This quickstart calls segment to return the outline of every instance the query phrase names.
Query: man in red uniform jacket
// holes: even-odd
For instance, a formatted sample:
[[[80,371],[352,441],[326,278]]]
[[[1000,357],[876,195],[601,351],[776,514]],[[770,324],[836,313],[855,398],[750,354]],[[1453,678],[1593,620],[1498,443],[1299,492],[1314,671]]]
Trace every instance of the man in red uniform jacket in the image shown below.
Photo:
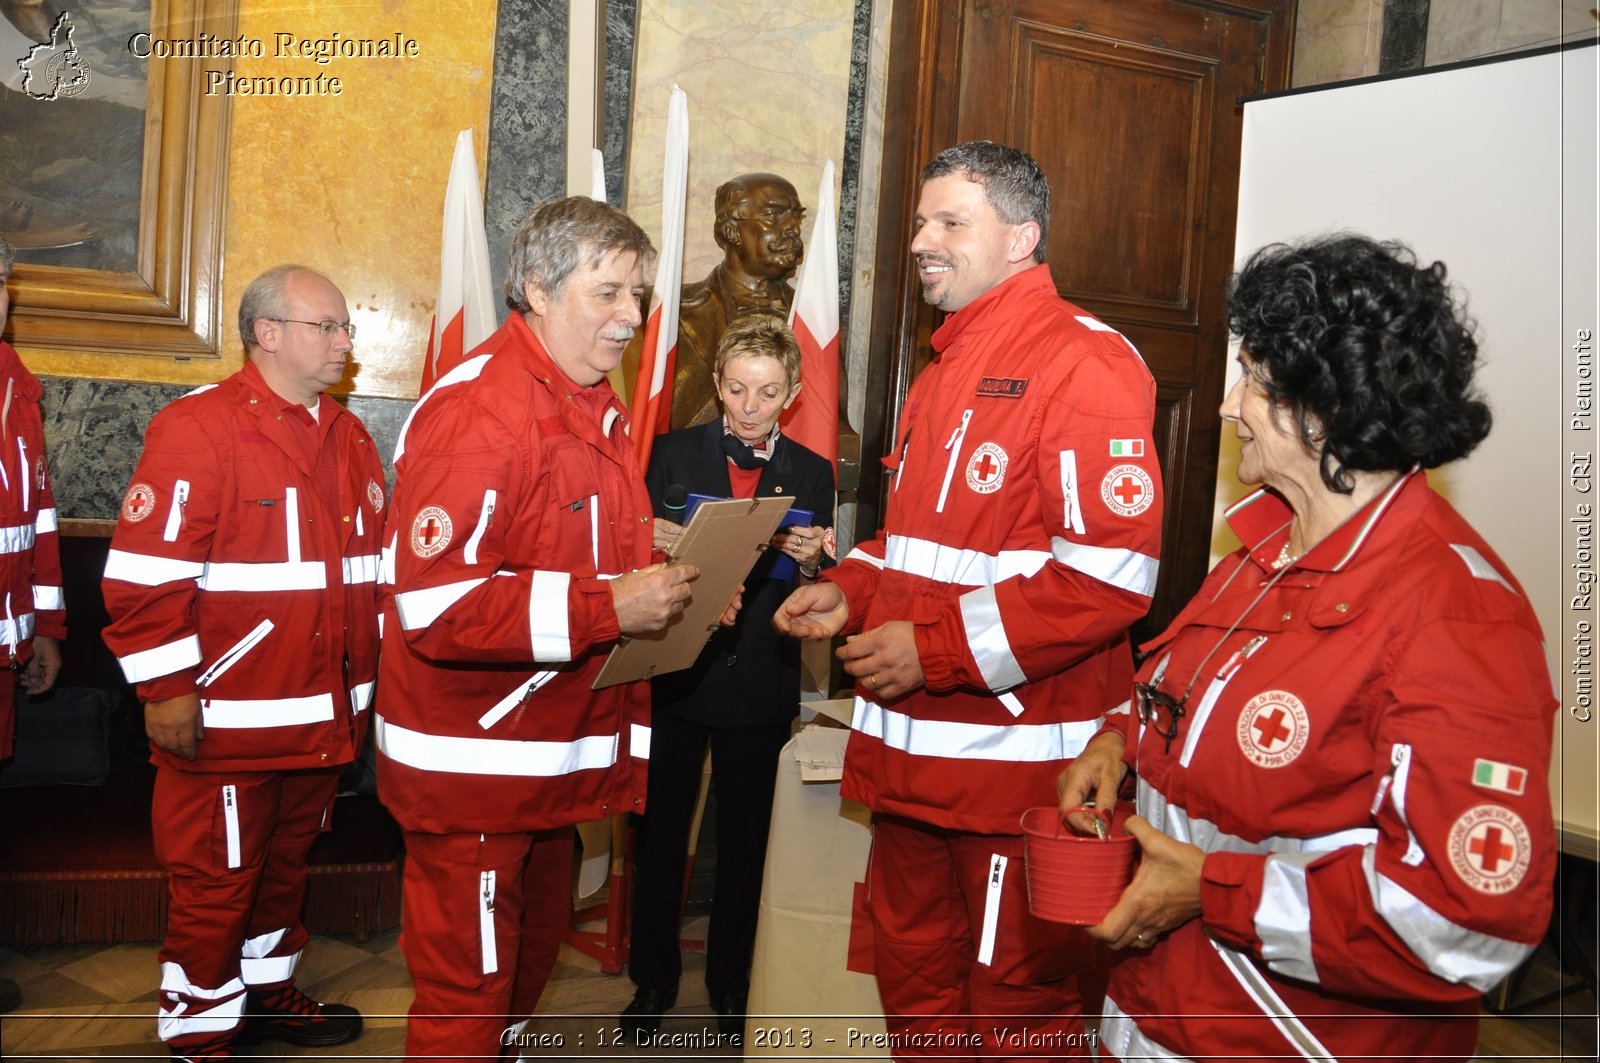
[[[142,698],[157,776],[152,813],[157,856],[169,872],[170,915],[162,950],[158,1029],[174,1055],[193,1060],[233,1058],[232,1045],[268,1038],[317,1047],[342,1044],[360,1035],[361,1017],[348,1005],[314,1003],[294,986],[293,975],[308,935],[301,923],[309,846],[329,822],[339,771],[361,748],[376,673],[378,634],[376,579],[385,488],[376,448],[359,420],[322,392],[342,379],[354,334],[344,296],[326,277],[300,266],[280,266],[251,281],[240,302],[239,325],[248,361],[237,374],[175,400],[150,422],[145,448],[121,508],[102,586],[111,619],[104,638]]]
[[[1099,729],[1101,716],[1128,702],[1133,669],[1125,628],[1149,608],[1158,566],[1161,495],[1153,445],[1154,383],[1138,354],[1118,332],[1060,298],[1044,260],[1049,185],[1032,158],[1013,148],[976,141],[943,152],[924,169],[913,244],[925,300],[948,314],[932,338],[935,357],[908,394],[892,466],[896,471],[884,529],[813,585],[796,590],[774,618],[780,629],[807,639],[851,635],[838,654],[858,685],[842,793],[875,810],[874,845],[867,883],[878,981],[897,1058],[1089,1054],[1081,1013],[1098,1011],[1101,982],[1095,946],[1080,930],[1035,919],[1027,908],[1019,817],[1030,806],[1053,804],[1056,775]]]
[[[639,298],[652,245],[627,215],[584,196],[545,203],[526,218],[513,236],[506,292],[515,312],[466,361],[440,379],[415,408],[397,446],[395,499],[384,538],[385,637],[376,732],[381,796],[406,832],[403,945],[416,993],[407,1028],[407,1058],[517,1056],[517,1023],[530,1017],[554,963],[570,914],[572,825],[642,808],[649,746],[649,689],[646,681],[590,689],[617,638],[660,630],[680,613],[696,569],[652,563],[653,512],[627,431],[626,410],[605,379],[641,320]]]
[[[20,685],[28,694],[41,694],[53,687],[62,662],[58,643],[66,634],[55,503],[46,461],[40,408],[41,386],[9,343],[0,340],[0,505],[0,607],[0,664],[19,670]],[[0,763],[13,756],[16,690],[12,681],[0,682]],[[12,246],[0,235],[0,329],[5,325],[9,309],[8,283],[14,263]],[[20,1004],[20,991],[12,980],[0,978],[0,1014]]]

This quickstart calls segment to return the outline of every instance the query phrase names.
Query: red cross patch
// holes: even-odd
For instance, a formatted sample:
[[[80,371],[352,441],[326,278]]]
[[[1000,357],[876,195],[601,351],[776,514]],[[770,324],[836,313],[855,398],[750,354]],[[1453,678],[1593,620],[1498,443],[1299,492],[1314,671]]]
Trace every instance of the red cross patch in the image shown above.
[[[1310,728],[1309,716],[1303,702],[1296,696],[1286,691],[1274,690],[1261,693],[1247,702],[1239,714],[1236,735],[1239,747],[1246,757],[1259,767],[1275,769],[1291,763],[1303,752],[1309,740]]]
[[[156,495],[154,490],[149,484],[142,482],[135,482],[128,488],[121,510],[123,518],[130,523],[137,523],[147,518],[156,508]]]
[[[1002,448],[993,442],[984,442],[975,449],[966,467],[966,482],[970,489],[979,494],[989,494],[999,490],[1003,483],[1009,457]]]
[[[1111,468],[1102,480],[1100,493],[1103,502],[1114,513],[1126,517],[1138,516],[1150,508],[1155,498],[1155,488],[1151,476],[1140,466],[1133,464],[1119,464]]]
[[[429,506],[419,511],[413,522],[410,536],[412,551],[420,558],[432,557],[443,551],[450,542],[453,526],[450,518],[443,508],[436,506]]]
[[[384,507],[385,498],[384,489],[376,480],[371,479],[367,488],[368,499],[375,513],[381,513]]]
[[[1475,890],[1490,895],[1504,894],[1514,889],[1526,875],[1530,863],[1532,847],[1531,835],[1521,817],[1510,809],[1499,805],[1485,804],[1468,809],[1450,827],[1448,850],[1452,866],[1460,878]]]

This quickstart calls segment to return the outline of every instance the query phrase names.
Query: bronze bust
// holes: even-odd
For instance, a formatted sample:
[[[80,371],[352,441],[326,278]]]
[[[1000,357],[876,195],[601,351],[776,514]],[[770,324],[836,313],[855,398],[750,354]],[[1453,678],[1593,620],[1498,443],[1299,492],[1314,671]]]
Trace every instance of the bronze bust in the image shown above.
[[[670,427],[676,429],[710,421],[720,414],[712,371],[719,337],[733,318],[750,311],[766,311],[787,315],[793,296],[791,281],[803,257],[801,226],[805,211],[791,182],[772,173],[750,173],[734,177],[716,189],[714,236],[725,257],[702,281],[684,285],[681,294],[679,330]]]

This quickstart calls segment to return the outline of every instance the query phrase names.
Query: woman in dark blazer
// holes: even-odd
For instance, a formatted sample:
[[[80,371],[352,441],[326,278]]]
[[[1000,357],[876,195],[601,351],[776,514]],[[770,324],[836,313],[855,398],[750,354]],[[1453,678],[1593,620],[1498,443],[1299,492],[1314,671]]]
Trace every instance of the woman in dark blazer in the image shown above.
[[[783,525],[744,583],[743,607],[734,626],[718,629],[692,668],[653,679],[652,739],[646,810],[636,821],[629,973],[638,990],[620,1021],[636,1038],[659,1029],[662,1014],[675,1003],[681,969],[679,929],[688,841],[707,745],[712,751],[716,841],[716,871],[705,981],[722,1033],[741,1036],[778,757],[790,734],[799,699],[799,642],[779,636],[771,623],[774,612],[800,580],[813,579],[822,564],[833,564],[822,547],[833,522],[835,477],[829,461],[781,434],[777,419],[799,392],[800,351],[782,319],[768,313],[741,316],[723,333],[717,353],[715,381],[724,416],[656,438],[646,479],[657,517],[655,546],[668,548],[680,533],[685,493],[714,497],[786,497],[813,516],[803,525]],[[772,571],[787,556],[786,575]]]

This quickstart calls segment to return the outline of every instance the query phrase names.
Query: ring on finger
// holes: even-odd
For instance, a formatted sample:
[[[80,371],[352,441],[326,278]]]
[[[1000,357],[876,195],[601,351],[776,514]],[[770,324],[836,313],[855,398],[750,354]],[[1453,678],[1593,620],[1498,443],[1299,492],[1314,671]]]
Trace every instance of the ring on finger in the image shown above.
[[[1142,946],[1148,946],[1150,942],[1145,932],[1141,931],[1135,935],[1135,942]]]

